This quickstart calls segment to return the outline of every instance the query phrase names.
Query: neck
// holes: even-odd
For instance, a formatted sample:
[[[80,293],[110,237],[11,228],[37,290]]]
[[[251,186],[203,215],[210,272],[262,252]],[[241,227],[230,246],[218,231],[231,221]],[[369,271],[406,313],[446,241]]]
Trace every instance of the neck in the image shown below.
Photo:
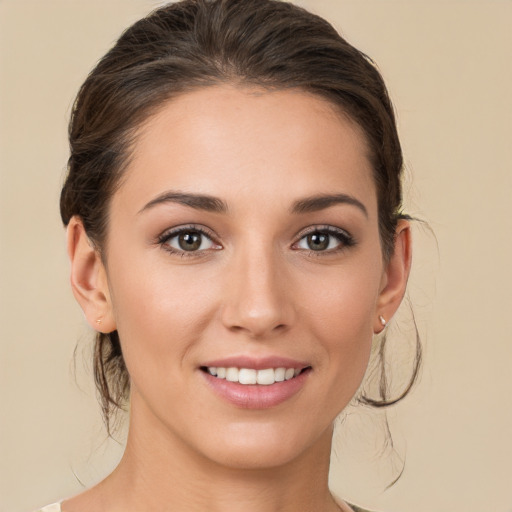
[[[113,511],[121,510],[128,512],[139,510],[165,512],[192,512],[236,510],[247,512],[268,512],[339,511],[328,489],[328,477],[332,432],[331,428],[302,454],[292,460],[274,467],[253,468],[233,467],[217,463],[196,452],[162,426],[155,428],[155,424],[147,425],[147,415],[132,414],[127,444],[124,456],[117,468],[98,488],[102,496],[103,510]]]

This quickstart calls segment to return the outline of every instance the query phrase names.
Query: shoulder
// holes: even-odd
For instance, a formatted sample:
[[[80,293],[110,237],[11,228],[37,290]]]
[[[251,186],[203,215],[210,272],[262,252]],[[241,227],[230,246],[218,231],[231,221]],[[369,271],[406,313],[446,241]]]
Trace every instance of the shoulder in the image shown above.
[[[50,505],[49,505],[35,512],[61,512],[61,508],[60,503],[55,503]]]

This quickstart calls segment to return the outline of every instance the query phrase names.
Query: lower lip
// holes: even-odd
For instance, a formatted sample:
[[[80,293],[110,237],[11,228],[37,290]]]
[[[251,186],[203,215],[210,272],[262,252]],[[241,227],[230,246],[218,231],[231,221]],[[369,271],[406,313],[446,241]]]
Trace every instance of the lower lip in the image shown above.
[[[303,388],[306,381],[311,370],[309,369],[289,380],[275,383],[271,385],[244,385],[236,382],[232,382],[215,377],[205,372],[201,372],[208,383],[216,394],[225,400],[238,407],[248,409],[264,409],[274,407],[290,399]]]

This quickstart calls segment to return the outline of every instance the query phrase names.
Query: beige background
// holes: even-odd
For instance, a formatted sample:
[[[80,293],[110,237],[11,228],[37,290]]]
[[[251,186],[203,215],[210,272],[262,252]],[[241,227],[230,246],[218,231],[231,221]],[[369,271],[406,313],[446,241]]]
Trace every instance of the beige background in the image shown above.
[[[438,243],[422,229],[416,230],[416,260],[410,290],[425,342],[425,362],[422,378],[413,395],[388,413],[398,454],[384,448],[383,417],[362,408],[352,411],[343,425],[331,482],[335,491],[365,506],[388,512],[512,512],[512,298],[512,136],[512,2],[483,0],[311,0],[299,2],[330,19],[351,42],[376,59],[387,81],[397,109],[408,172],[407,205],[410,212],[429,221],[436,234]],[[92,65],[105,52],[123,28],[159,3],[151,0],[0,0],[0,512],[22,512],[74,493],[105,475],[121,452],[121,445],[105,439],[90,377],[81,362],[91,336],[69,291],[63,231],[58,216],[57,200],[67,157],[66,124],[74,94]],[[406,464],[402,479],[388,491],[384,490],[405,455]],[[76,382],[73,373],[73,349],[79,339]]]

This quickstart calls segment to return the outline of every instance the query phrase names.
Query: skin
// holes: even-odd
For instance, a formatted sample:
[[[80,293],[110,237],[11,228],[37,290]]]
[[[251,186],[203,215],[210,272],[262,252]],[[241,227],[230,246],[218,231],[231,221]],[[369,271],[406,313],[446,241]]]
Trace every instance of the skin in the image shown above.
[[[108,235],[103,260],[89,242],[79,218],[73,218],[68,228],[68,249],[72,263],[71,286],[91,325],[107,333],[117,328],[132,383],[130,427],[125,456],[113,474],[91,490],[62,504],[65,512],[245,510],[250,512],[350,510],[346,504],[333,502],[327,484],[333,422],[355,394],[364,376],[373,335],[383,329],[378,315],[390,320],[402,300],[410,267],[410,230],[405,220],[398,224],[394,255],[384,262],[379,238],[376,191],[363,134],[355,124],[324,99],[299,91],[265,91],[224,85],[201,89],[178,97],[165,105],[139,129],[128,169],[111,202]],[[282,404],[266,409],[242,409],[213,393],[199,367],[205,362],[234,355],[283,356],[306,362],[311,368],[300,391]],[[192,225],[208,231],[198,251],[172,253],[180,248],[176,237],[162,242],[162,235],[175,227]],[[222,201],[227,211],[209,211],[172,201],[154,201],[166,192],[209,195]],[[297,201],[325,194],[343,194],[359,202],[336,202],[308,212],[292,211]],[[329,248],[313,251],[305,235],[328,227],[349,233],[353,244],[327,233]]]

